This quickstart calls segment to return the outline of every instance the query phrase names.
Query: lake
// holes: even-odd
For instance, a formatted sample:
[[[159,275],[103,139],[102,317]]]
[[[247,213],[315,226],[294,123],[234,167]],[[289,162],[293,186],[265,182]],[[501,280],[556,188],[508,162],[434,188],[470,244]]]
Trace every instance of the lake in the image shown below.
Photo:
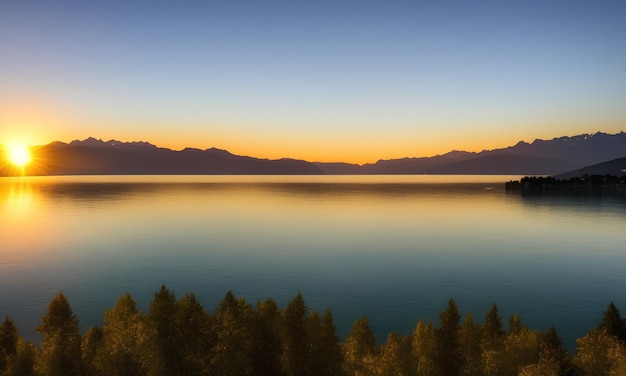
[[[343,339],[356,319],[367,316],[379,342],[385,341],[388,332],[411,333],[419,319],[439,323],[438,314],[453,296],[463,315],[471,311],[480,323],[492,303],[497,303],[505,325],[509,316],[517,311],[530,328],[546,329],[554,324],[568,349],[575,349],[575,340],[597,325],[610,301],[626,311],[626,197],[550,195],[532,196],[504,192],[504,182],[520,177],[500,176],[408,176],[101,176],[0,178],[0,315],[14,318],[23,337],[38,340],[35,329],[53,296],[60,290],[67,296],[84,329],[101,324],[105,309],[113,307],[118,297],[129,291],[145,312],[159,287],[164,283],[180,297],[193,291],[208,310],[213,312],[228,290],[252,303],[272,297],[283,307],[300,291],[311,310],[332,309],[339,334]]]

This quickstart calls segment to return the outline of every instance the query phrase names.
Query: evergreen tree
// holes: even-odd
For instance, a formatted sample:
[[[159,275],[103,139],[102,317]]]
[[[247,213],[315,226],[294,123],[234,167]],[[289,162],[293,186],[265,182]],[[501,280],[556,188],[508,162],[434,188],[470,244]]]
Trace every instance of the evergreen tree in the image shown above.
[[[502,329],[502,319],[498,313],[497,306],[494,302],[491,307],[487,313],[485,317],[485,321],[483,325],[483,343],[490,347],[495,348],[500,345],[505,333]]]
[[[251,329],[251,325],[253,317],[253,309],[242,299],[236,299],[230,290],[221,303],[215,315],[213,322],[213,331],[216,338],[215,345],[211,351],[212,353],[210,373],[227,376],[242,376],[252,374],[252,354],[253,338]]]
[[[626,327],[624,321],[621,317],[619,311],[612,301],[608,307],[606,312],[604,312],[603,318],[598,328],[605,330],[607,334],[613,336],[617,338],[622,342],[626,342]]]
[[[521,320],[521,315],[520,317],[519,313],[514,313],[509,319],[508,323],[509,331],[508,330],[509,335],[515,335],[520,333],[524,327],[524,326]]]
[[[413,353],[413,358],[415,361],[416,375],[421,376],[430,376],[435,374],[436,350],[436,335],[432,323],[426,324],[420,320],[417,325],[413,333],[412,345]]]
[[[99,356],[101,356],[101,350],[103,346],[104,338],[102,329],[98,327],[92,327],[84,334],[81,343],[82,359],[85,369],[85,375],[95,376],[104,375],[99,367]]]
[[[323,368],[320,373],[320,375],[331,376],[337,376],[342,374],[343,355],[339,344],[339,340],[336,333],[336,328],[331,310],[327,309],[322,318],[320,349],[322,354]]]
[[[460,375],[463,365],[459,345],[459,328],[460,316],[458,308],[454,300],[450,299],[446,310],[440,313],[441,327],[436,331],[437,345],[437,369],[444,375],[455,376]]]
[[[308,315],[305,321],[305,326],[307,339],[307,346],[308,350],[306,360],[305,370],[304,372],[309,375],[319,375],[323,373],[325,359],[323,354],[321,332],[322,334],[322,328],[320,315],[316,310]]]
[[[501,353],[502,358],[500,370],[502,375],[509,375],[513,376],[518,374],[524,367],[538,363],[539,357],[538,337],[537,332],[529,330],[523,324],[520,320],[514,318],[519,316],[518,314],[511,316],[517,322],[509,327],[519,327],[519,332],[517,329],[507,335],[504,341],[504,347]]]
[[[483,370],[484,374],[490,376],[497,376],[502,374],[502,367],[506,364],[506,360],[502,358],[501,350],[502,350],[505,332],[502,329],[502,321],[500,316],[498,313],[496,304],[494,303],[486,314],[484,323],[482,326],[482,339],[481,343]]]
[[[181,373],[187,376],[197,375],[201,375],[207,366],[206,359],[208,358],[211,344],[215,342],[211,332],[209,315],[198,301],[194,294],[188,294],[179,301],[175,319],[176,336],[180,341],[179,348],[181,355]]]
[[[258,303],[256,313],[254,317],[254,340],[252,360],[252,367],[256,375],[273,375],[280,376],[284,374],[283,368],[281,363],[282,345],[282,337],[281,333],[282,323],[282,314],[274,299],[269,299],[265,301]]]
[[[151,342],[154,347],[154,355],[151,359],[155,361],[151,364],[152,371],[155,375],[174,376],[180,374],[182,362],[180,351],[180,341],[177,337],[176,328],[173,324],[176,318],[177,305],[175,296],[164,284],[158,293],[155,293],[154,299],[151,304],[146,319]]]
[[[609,334],[603,329],[597,329],[591,331],[584,336],[576,341],[578,346],[576,355],[574,357],[573,361],[580,374],[584,376],[609,375],[613,364],[609,358],[609,349],[613,348],[618,345],[617,339]]]
[[[344,343],[343,349],[345,360],[345,370],[348,375],[367,375],[371,373],[370,368],[377,355],[376,339],[371,329],[367,318],[363,317],[354,323],[351,331],[348,335]]]
[[[541,364],[554,365],[558,371],[558,375],[568,375],[572,374],[572,367],[569,356],[563,348],[562,342],[553,326],[549,330],[539,336],[539,363]]]
[[[35,376],[35,370],[36,348],[32,342],[25,342],[20,339],[17,344],[15,356],[10,356],[7,360],[6,369],[2,375],[5,376]]]
[[[379,356],[373,367],[376,375],[392,375],[411,376],[415,375],[416,369],[412,349],[412,338],[409,336],[402,336],[396,333],[388,334],[387,343],[381,347]]]
[[[482,369],[481,360],[481,350],[482,330],[479,324],[475,322],[471,313],[468,313],[460,328],[459,333],[460,352],[464,360],[463,375],[471,376],[480,374]]]
[[[19,338],[17,328],[13,320],[8,317],[6,317],[3,323],[0,327],[0,374],[6,369],[7,365],[7,361],[9,357],[16,355],[17,351],[17,346]]]
[[[58,293],[53,299],[48,307],[47,314],[42,317],[42,325],[37,327],[37,332],[43,335],[43,339],[41,343],[41,351],[38,358],[36,367],[39,374],[46,376],[70,376],[82,374],[81,343],[80,329],[78,320],[71,308],[67,299],[62,293]]]
[[[146,347],[147,340],[144,325],[144,318],[141,312],[136,308],[136,304],[131,295],[127,294],[119,298],[115,306],[105,312],[104,323],[102,330],[102,346],[96,357],[96,368],[105,375],[124,376],[143,375],[147,374],[147,361],[150,356],[147,352]],[[92,332],[92,341],[97,341],[98,332]]]
[[[300,292],[296,297],[289,302],[284,312],[284,334],[283,339],[285,368],[288,375],[301,376],[308,375],[309,345],[309,339],[307,334],[306,321],[308,309]]]

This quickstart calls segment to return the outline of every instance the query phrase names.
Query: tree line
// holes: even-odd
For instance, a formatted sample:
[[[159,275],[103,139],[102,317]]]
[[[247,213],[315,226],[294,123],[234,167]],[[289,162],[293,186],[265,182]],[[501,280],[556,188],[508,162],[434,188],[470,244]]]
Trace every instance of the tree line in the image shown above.
[[[559,192],[616,193],[625,193],[626,183],[626,175],[618,176],[606,174],[607,175],[585,175],[578,177],[574,177],[567,179],[558,179],[550,176],[546,177],[540,176],[527,176],[518,181],[510,181],[504,184],[507,191],[521,191],[525,193]]]
[[[446,376],[451,375],[520,375],[524,376],[569,375],[626,375],[626,325],[615,304],[609,305],[599,325],[577,341],[577,349],[573,357],[566,352],[555,329],[541,331],[529,329],[518,314],[510,316],[506,329],[494,303],[480,324],[470,312],[463,319],[454,300],[450,299],[445,310],[440,312],[438,326],[420,320],[410,335],[389,334],[385,343],[378,343],[365,317],[357,320],[343,342],[339,340],[331,311],[310,311],[300,293],[281,309],[273,299],[259,302],[254,306],[228,292],[214,312],[208,313],[192,293],[178,299],[165,285],[156,293],[147,313],[140,311],[129,294],[120,297],[115,306],[105,312],[102,327],[94,326],[81,335],[79,321],[62,292],[53,298],[36,330],[44,337],[37,345],[20,337],[15,324],[8,316],[0,326],[0,376],[143,375],[275,375],[279,376],[370,375]]]

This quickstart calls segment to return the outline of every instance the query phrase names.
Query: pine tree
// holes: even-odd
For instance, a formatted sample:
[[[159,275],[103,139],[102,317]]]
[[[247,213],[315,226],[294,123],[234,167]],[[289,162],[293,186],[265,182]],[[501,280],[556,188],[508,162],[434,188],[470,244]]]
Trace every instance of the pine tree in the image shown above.
[[[500,316],[498,313],[496,304],[494,303],[486,314],[484,323],[482,326],[482,338],[481,343],[483,370],[485,375],[492,376],[490,375],[497,376],[502,374],[504,365],[506,364],[506,360],[502,358],[502,353],[505,332],[502,329],[502,321]]]
[[[503,363],[499,370],[504,375],[518,375],[519,371],[525,367],[531,365],[538,363],[539,359],[538,334],[534,331],[529,330],[522,322],[519,314],[513,314],[509,320],[509,332],[504,341],[502,355]]]
[[[164,284],[158,293],[155,293],[154,299],[150,306],[146,321],[150,335],[151,342],[154,346],[154,356],[151,358],[155,361],[151,365],[152,371],[155,375],[174,376],[180,374],[182,360],[179,349],[180,342],[176,335],[176,330],[174,325],[176,313],[178,309],[174,293],[170,292]]]
[[[626,327],[624,321],[621,317],[619,311],[612,301],[608,307],[606,312],[604,312],[603,318],[599,326],[599,327],[607,332],[607,334],[613,336],[617,338],[622,342],[626,342]]]
[[[412,338],[409,336],[402,336],[396,333],[390,333],[387,339],[387,343],[382,346],[377,360],[374,366],[375,374],[380,375],[394,375],[411,376],[415,375],[416,369],[412,349]]]
[[[323,368],[320,373],[320,375],[333,376],[337,376],[342,374],[343,357],[336,332],[336,328],[331,310],[327,309],[322,318],[322,324],[320,336],[321,338],[321,348],[323,364]]]
[[[459,339],[461,355],[464,360],[463,374],[468,376],[480,374],[482,368],[481,365],[481,348],[480,344],[482,339],[482,328],[475,322],[471,313],[468,313],[459,330]]]
[[[194,294],[188,294],[178,302],[178,308],[175,318],[176,337],[180,339],[179,348],[181,356],[181,373],[187,376],[196,375],[201,375],[204,368],[207,367],[206,360],[209,356],[210,346],[214,341],[211,334],[209,315],[198,301]]]
[[[459,328],[460,316],[458,308],[454,300],[450,299],[446,310],[440,313],[441,327],[436,331],[437,345],[437,368],[442,374],[452,376],[460,375],[463,365],[459,345]]]
[[[6,369],[7,365],[7,361],[9,357],[16,355],[17,349],[18,340],[19,340],[17,328],[13,320],[8,317],[6,317],[2,325],[0,325],[0,374]]]
[[[299,376],[303,376],[308,375],[309,347],[309,339],[307,333],[306,322],[308,309],[300,292],[296,297],[289,302],[284,312],[284,333],[283,340],[284,352],[283,350],[285,368],[288,375]]]
[[[514,313],[509,319],[508,323],[509,331],[508,330],[509,335],[516,335],[520,333],[524,327],[524,326],[521,320],[521,315],[520,317],[519,313]]]
[[[371,329],[367,318],[363,317],[354,323],[351,331],[348,335],[344,343],[343,349],[345,361],[345,370],[348,375],[365,375],[370,374],[370,368],[378,354],[375,337]]]
[[[558,371],[558,375],[568,375],[572,374],[572,367],[569,356],[563,348],[562,342],[555,328],[551,327],[549,330],[539,336],[539,363],[553,365]]]
[[[147,338],[144,326],[144,318],[141,312],[136,308],[136,304],[131,295],[127,294],[119,298],[115,306],[105,312],[104,323],[102,330],[102,347],[97,356],[96,367],[106,375],[123,376],[142,375],[147,373],[147,361],[150,356],[147,352]],[[95,331],[93,340],[97,340],[97,333]]]
[[[237,300],[230,290],[222,301],[214,317],[212,330],[216,338],[215,346],[211,350],[212,355],[210,373],[226,376],[243,376],[252,374],[252,354],[253,338],[251,328],[251,324],[253,317],[253,311],[243,298]]]
[[[435,374],[436,352],[436,337],[435,330],[432,323],[425,324],[421,319],[417,324],[412,337],[412,343],[413,357],[416,363],[416,375],[421,376],[430,376]]]
[[[100,370],[99,358],[103,355],[101,350],[103,347],[104,337],[102,329],[96,326],[89,329],[83,336],[81,344],[82,359],[85,369],[85,375],[96,376],[103,375],[101,368]]]
[[[282,337],[281,333],[282,323],[282,313],[274,299],[268,299],[268,300],[258,303],[256,313],[254,316],[254,340],[252,360],[252,367],[256,375],[273,375],[280,376],[284,374],[283,368],[281,363],[282,345]]]
[[[8,358],[6,369],[2,375],[5,376],[35,376],[35,371],[36,349],[32,342],[24,342],[21,338],[18,342],[15,355]]]
[[[82,374],[81,343],[80,329],[78,320],[72,310],[66,297],[62,293],[58,293],[48,306],[47,314],[42,317],[42,325],[38,326],[36,330],[43,335],[43,339],[41,343],[41,351],[38,358],[36,367],[40,375],[47,376],[70,376]]]
[[[487,313],[485,317],[485,321],[483,325],[483,343],[492,348],[496,348],[501,345],[501,341],[502,341],[505,333],[502,329],[502,320],[498,312],[497,306],[494,302],[491,307]]]

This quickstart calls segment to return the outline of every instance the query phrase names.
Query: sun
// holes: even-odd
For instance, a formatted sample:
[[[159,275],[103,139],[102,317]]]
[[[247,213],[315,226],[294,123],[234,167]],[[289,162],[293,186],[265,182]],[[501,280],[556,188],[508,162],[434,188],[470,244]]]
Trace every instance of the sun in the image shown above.
[[[9,159],[14,165],[20,168],[23,168],[31,162],[32,156],[28,147],[23,145],[13,145],[9,147],[8,153]]]

